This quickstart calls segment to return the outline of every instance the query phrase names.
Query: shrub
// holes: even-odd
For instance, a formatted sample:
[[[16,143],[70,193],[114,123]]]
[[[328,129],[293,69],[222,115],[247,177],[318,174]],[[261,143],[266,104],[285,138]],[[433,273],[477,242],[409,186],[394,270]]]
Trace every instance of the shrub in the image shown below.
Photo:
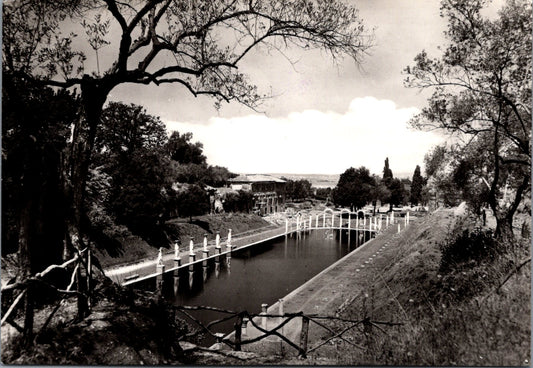
[[[440,264],[440,270],[444,272],[461,267],[472,265],[478,265],[484,262],[493,262],[501,252],[498,248],[498,244],[493,236],[492,230],[485,230],[478,228],[471,231],[466,229],[457,237],[448,241],[441,246],[442,256]]]

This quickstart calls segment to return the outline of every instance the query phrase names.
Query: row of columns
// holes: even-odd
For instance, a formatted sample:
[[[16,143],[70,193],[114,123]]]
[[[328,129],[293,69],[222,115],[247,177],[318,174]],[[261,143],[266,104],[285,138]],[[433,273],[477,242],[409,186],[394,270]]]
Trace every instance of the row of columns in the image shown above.
[[[313,220],[311,215],[309,215],[309,220],[303,219],[303,216],[299,214],[296,218],[296,228],[298,231],[312,228]],[[383,220],[383,216],[381,213],[379,217],[375,216],[368,219],[368,230],[373,231],[371,230],[377,231],[382,229]],[[385,216],[385,227],[395,223],[394,211]],[[356,216],[356,222],[355,229],[358,230],[360,225],[361,226],[367,227],[367,219],[365,215],[361,221],[359,220],[359,216]],[[332,212],[331,219],[331,228],[335,228],[335,218],[336,214]],[[338,228],[342,230],[342,211],[339,217]],[[315,220],[315,228],[319,228],[319,219],[320,215],[316,215]],[[409,212],[408,211],[403,221],[406,226],[409,222]],[[324,212],[323,216],[322,227],[326,229],[326,215]],[[289,233],[289,220],[286,218],[285,233]],[[351,229],[351,213],[349,213],[348,222],[348,229]]]
[[[161,293],[163,286],[163,275],[165,271],[165,266],[163,262],[163,248],[160,247],[156,263],[156,286],[159,294]],[[175,274],[174,276],[179,278],[178,273],[178,269],[182,264],[181,260],[179,243],[176,241],[174,244],[174,264]],[[191,235],[189,245],[189,268],[192,273],[193,264],[196,260],[196,254],[194,250],[194,243],[193,238]],[[204,261],[205,263],[209,255],[207,234],[204,234],[202,253]],[[215,237],[215,252],[219,256],[222,252],[220,233],[218,230]],[[228,257],[231,257],[232,241],[232,230],[229,229],[226,243],[229,253]],[[229,258],[228,263],[229,265]]]

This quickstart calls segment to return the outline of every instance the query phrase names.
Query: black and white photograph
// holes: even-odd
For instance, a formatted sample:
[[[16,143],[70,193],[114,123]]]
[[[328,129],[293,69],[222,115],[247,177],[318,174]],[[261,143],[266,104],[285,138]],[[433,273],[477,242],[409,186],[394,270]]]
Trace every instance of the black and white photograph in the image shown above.
[[[34,366],[531,366],[531,254],[532,2],[525,0],[2,0],[1,187],[1,365]]]

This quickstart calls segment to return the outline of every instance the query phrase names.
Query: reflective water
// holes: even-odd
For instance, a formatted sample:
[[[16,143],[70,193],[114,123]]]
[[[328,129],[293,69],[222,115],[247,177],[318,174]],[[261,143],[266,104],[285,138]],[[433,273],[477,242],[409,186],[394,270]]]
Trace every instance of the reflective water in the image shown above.
[[[197,263],[192,269],[182,268],[176,276],[165,274],[165,297],[173,299],[174,305],[209,306],[236,311],[246,310],[251,313],[260,313],[262,303],[272,304],[304,283],[336,261],[355,249],[368,239],[369,233],[332,230],[316,230],[300,235],[292,234],[246,248],[232,252],[231,257],[222,256],[217,260],[211,259],[203,263]],[[202,321],[207,322],[224,317],[221,313],[210,311],[195,311],[194,316]],[[215,328],[219,332],[230,332],[234,321],[228,321]]]

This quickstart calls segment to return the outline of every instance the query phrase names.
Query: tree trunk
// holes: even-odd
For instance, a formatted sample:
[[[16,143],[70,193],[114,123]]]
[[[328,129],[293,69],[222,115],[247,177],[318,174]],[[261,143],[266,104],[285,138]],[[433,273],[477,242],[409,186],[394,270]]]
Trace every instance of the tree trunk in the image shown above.
[[[95,141],[97,127],[99,123],[103,107],[108,94],[112,87],[96,81],[86,76],[81,86],[83,107],[83,113],[76,125],[74,129],[70,164],[71,172],[70,184],[71,194],[72,211],[67,228],[69,238],[71,246],[77,251],[81,251],[85,246],[84,238],[85,202],[86,186],[88,175],[91,156]],[[84,318],[88,313],[88,307],[87,298],[82,295],[78,295],[78,318]],[[85,292],[86,281],[80,269],[77,282],[79,292]]]
[[[496,217],[496,224],[495,237],[502,242],[502,246],[508,246],[514,244],[515,238],[513,230],[513,225],[512,216],[507,216],[503,217]]]
[[[30,237],[30,221],[32,202],[27,200],[20,214],[19,241],[19,252],[18,257],[19,265],[19,269],[21,280],[25,280],[31,276],[32,267],[30,246],[31,242]],[[34,304],[33,303],[33,288],[29,286],[26,292],[24,302],[24,332],[23,332],[25,344],[30,345],[33,339]]]

